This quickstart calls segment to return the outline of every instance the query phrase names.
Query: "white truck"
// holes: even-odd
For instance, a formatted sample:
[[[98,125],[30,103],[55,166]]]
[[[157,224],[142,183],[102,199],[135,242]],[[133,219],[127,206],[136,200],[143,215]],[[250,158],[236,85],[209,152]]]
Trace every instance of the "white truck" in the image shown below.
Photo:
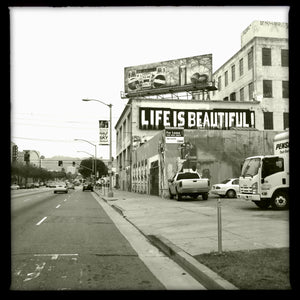
[[[239,180],[240,191],[237,196],[238,198],[254,202],[259,207],[265,209],[271,205],[273,209],[287,209],[289,205],[289,132],[285,131],[276,135],[273,140],[274,144],[274,155],[256,156],[246,158],[244,162]]]
[[[196,199],[200,194],[203,200],[208,200],[208,195],[210,188],[210,182],[208,178],[202,178],[198,172],[191,171],[193,172],[179,172],[175,174],[172,178],[168,180],[169,184],[169,190],[170,198],[173,199],[176,195],[178,201],[182,200],[182,196],[188,196],[192,197]]]

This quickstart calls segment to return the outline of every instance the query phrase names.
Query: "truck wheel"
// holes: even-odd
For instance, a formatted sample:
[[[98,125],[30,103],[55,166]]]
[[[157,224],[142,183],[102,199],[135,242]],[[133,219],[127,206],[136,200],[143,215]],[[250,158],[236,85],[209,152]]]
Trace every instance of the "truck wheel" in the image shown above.
[[[208,198],[208,193],[204,193],[201,195],[203,200],[207,200]]]
[[[267,209],[270,205],[270,200],[262,200],[260,201],[253,201],[259,208],[263,209]]]
[[[282,191],[277,191],[279,192],[275,192],[272,198],[271,205],[273,209],[282,210],[287,209],[289,204],[288,196],[286,192]]]
[[[169,196],[171,200],[172,198],[173,200],[174,196],[171,192],[169,188]]]
[[[229,198],[235,198],[236,196],[236,192],[233,190],[231,189],[226,192],[226,197]]]

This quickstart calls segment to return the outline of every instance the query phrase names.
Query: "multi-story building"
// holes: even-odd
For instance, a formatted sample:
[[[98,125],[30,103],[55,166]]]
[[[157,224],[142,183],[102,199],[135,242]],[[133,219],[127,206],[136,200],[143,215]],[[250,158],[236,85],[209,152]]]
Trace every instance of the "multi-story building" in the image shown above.
[[[139,97],[129,97],[128,102],[115,127],[116,131],[116,185],[122,189],[159,194],[163,193],[167,185],[164,180],[183,163],[180,156],[180,145],[167,145],[164,140],[163,129],[167,127],[184,127],[186,139],[194,149],[194,153],[190,157],[188,165],[192,164],[212,179],[212,183],[217,180],[222,180],[221,176],[236,176],[243,158],[248,155],[257,154],[261,151],[266,155],[271,148],[272,138],[278,131],[283,131],[289,127],[289,104],[288,33],[288,23],[255,21],[241,33],[241,49],[219,68],[213,74],[212,78],[218,90],[206,92],[206,98],[204,91],[189,91],[193,98]]]
[[[284,130],[289,127],[289,93],[288,28],[288,23],[253,21],[243,32],[241,36],[241,49],[235,54],[217,70],[213,74],[218,90],[211,92],[211,99],[232,102],[244,102],[256,100],[260,102],[258,107],[263,113],[256,116],[256,125],[259,130]]]

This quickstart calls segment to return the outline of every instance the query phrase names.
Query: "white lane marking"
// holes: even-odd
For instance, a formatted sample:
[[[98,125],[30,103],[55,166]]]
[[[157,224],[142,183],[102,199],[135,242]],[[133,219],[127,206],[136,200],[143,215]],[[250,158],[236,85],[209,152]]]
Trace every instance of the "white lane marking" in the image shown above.
[[[34,256],[51,256],[55,255],[66,256],[77,256],[80,254],[74,253],[63,253],[61,254],[34,254]]]
[[[43,219],[39,221],[36,225],[40,225],[47,217],[44,217]]]
[[[58,208],[61,206],[61,205],[60,204],[55,207]]]
[[[59,256],[78,256],[78,254],[71,254],[65,253],[67,254],[35,254],[33,255],[39,257],[50,256],[52,260],[56,260]]]

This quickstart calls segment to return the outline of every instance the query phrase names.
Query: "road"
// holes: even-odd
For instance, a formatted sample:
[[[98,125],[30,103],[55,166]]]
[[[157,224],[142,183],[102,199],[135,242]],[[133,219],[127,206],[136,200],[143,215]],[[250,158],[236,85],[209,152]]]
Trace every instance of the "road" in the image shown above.
[[[42,189],[34,191],[12,191],[11,204],[11,290],[153,290],[176,289],[204,289],[202,285],[194,280],[191,276],[155,248],[116,212],[109,212],[109,208],[103,206],[95,194],[89,191],[71,190],[66,194],[54,194],[52,189]]]

